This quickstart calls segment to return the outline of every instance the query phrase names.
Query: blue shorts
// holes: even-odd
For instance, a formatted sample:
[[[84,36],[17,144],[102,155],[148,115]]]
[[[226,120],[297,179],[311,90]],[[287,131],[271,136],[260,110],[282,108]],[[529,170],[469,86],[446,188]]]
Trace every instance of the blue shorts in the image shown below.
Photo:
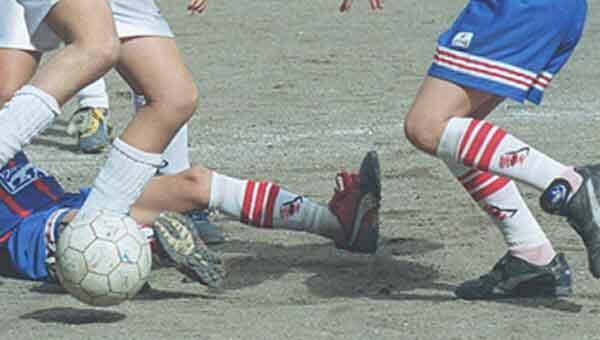
[[[33,280],[47,280],[49,275],[46,266],[46,260],[47,250],[45,230],[47,221],[57,210],[65,208],[72,209],[80,209],[89,194],[89,189],[82,189],[79,194],[67,193],[62,196],[59,201],[45,209],[36,212],[23,219],[14,228],[9,231],[10,235],[6,241],[0,244],[0,256],[7,256],[9,260],[5,259],[1,262],[9,262],[12,268],[2,271],[13,273],[22,278]]]
[[[433,63],[428,72],[430,76],[446,80],[456,84],[490,93],[502,97],[507,97],[520,102],[527,100],[537,104],[541,102],[546,87],[571,56],[582,34],[587,10],[586,0],[521,0],[517,1],[495,0],[471,0],[450,28],[438,38],[438,48]]]

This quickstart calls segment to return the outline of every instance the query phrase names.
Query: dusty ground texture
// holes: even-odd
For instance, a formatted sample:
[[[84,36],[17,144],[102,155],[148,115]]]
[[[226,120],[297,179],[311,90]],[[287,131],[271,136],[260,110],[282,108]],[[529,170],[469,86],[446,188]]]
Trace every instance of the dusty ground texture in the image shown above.
[[[191,150],[195,161],[231,175],[274,180],[323,202],[330,198],[333,176],[340,167],[356,167],[367,149],[378,149],[383,169],[384,192],[380,252],[375,256],[358,256],[334,250],[329,242],[309,235],[254,230],[232,221],[218,220],[229,240],[221,250],[233,259],[225,291],[218,294],[183,280],[174,270],[154,271],[151,280],[154,290],[116,308],[98,310],[81,304],[52,286],[0,278],[2,339],[65,339],[485,339],[599,339],[596,323],[600,315],[600,284],[588,272],[583,245],[564,221],[543,215],[537,205],[537,192],[525,189],[526,197],[559,251],[565,252],[574,270],[576,295],[568,299],[527,299],[492,302],[466,302],[454,299],[452,291],[456,284],[487,271],[504,252],[502,239],[486,216],[479,211],[438,160],[417,153],[402,137],[402,119],[430,62],[438,33],[445,29],[464,4],[464,0],[387,1],[383,13],[368,13],[366,1],[357,0],[352,13],[343,16],[336,11],[337,1],[213,1],[207,13],[197,18],[185,15],[185,0],[159,2],[177,35],[177,41],[202,92],[201,105],[191,124]],[[505,103],[491,120],[565,163],[580,164],[599,161],[598,142],[600,69],[598,63],[600,25],[599,0],[591,0],[586,34],[571,62],[557,78],[541,108]],[[71,189],[91,182],[103,157],[76,154],[73,141],[63,133],[70,108],[59,123],[28,148],[31,158],[57,175]],[[108,78],[115,121],[120,130],[132,114],[125,84],[113,73]]]

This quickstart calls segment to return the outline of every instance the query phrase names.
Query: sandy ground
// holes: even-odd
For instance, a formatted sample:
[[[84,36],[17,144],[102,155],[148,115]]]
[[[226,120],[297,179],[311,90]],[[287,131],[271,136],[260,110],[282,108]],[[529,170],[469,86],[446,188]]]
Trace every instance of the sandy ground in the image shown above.
[[[95,309],[81,304],[51,285],[0,278],[0,298],[3,308],[0,327],[4,339],[411,339],[600,339],[595,325],[600,314],[600,284],[587,272],[584,248],[575,233],[560,219],[543,215],[537,205],[538,193],[525,189],[526,197],[559,251],[565,252],[574,272],[576,294],[570,299],[527,299],[492,302],[466,302],[454,299],[452,291],[456,284],[486,272],[504,252],[503,240],[485,215],[478,210],[440,162],[418,153],[402,138],[402,119],[432,58],[437,34],[448,26],[465,1],[389,0],[383,13],[368,13],[366,1],[357,0],[352,13],[343,16],[336,11],[337,1],[212,1],[208,12],[200,17],[187,17],[184,0],[158,2],[177,33],[180,48],[202,92],[201,105],[191,124],[191,151],[195,161],[230,175],[274,180],[323,202],[329,200],[335,172],[342,167],[356,167],[367,149],[378,149],[383,169],[384,193],[380,250],[376,256],[360,256],[334,250],[328,241],[307,235],[256,230],[219,218],[229,242],[220,249],[232,259],[225,291],[218,294],[184,281],[176,271],[167,269],[154,272],[150,280],[154,289],[132,301],[111,309]],[[590,14],[585,37],[569,65],[556,80],[542,108],[506,102],[491,119],[565,163],[584,164],[600,159],[595,142],[598,138],[600,69],[598,63],[600,25],[599,0],[590,0]],[[34,160],[56,174],[70,190],[91,182],[103,157],[76,154],[75,142],[63,133],[71,105],[60,122],[27,149]],[[113,72],[108,78],[112,109],[119,130],[132,115],[126,85]]]

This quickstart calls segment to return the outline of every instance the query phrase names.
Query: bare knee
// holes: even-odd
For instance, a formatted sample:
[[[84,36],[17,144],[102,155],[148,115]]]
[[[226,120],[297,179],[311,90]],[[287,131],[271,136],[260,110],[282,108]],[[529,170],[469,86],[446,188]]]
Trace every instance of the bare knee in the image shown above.
[[[162,121],[164,126],[179,127],[186,123],[192,116],[197,107],[198,98],[199,96],[197,88],[194,84],[190,82],[175,89],[171,89],[168,91],[157,96],[147,95],[147,106],[153,107],[155,112],[160,116],[156,118]]]
[[[190,83],[184,86],[180,90],[176,91],[179,93],[169,96],[167,105],[172,108],[173,112],[177,112],[181,119],[186,121],[190,119],[197,108],[199,97],[199,93],[197,88],[194,83]]]
[[[437,148],[447,122],[441,119],[433,119],[430,117],[436,117],[431,115],[420,115],[419,113],[411,111],[406,116],[404,123],[404,132],[406,137],[412,145],[424,152],[434,155],[436,154]]]
[[[92,39],[80,39],[80,41],[74,41],[73,44],[90,60],[94,60],[94,64],[98,69],[98,73],[104,73],[112,68],[117,63],[119,55],[120,40],[115,36],[108,35],[104,37],[95,37]]]

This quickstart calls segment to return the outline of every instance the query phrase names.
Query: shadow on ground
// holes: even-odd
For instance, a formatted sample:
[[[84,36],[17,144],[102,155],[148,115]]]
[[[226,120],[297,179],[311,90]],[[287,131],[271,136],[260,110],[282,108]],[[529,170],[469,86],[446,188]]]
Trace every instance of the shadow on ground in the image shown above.
[[[124,320],[127,316],[124,314],[108,310],[90,309],[83,309],[67,307],[57,307],[53,308],[42,309],[29,313],[20,316],[20,319],[27,320],[35,320],[44,323],[58,323],[72,325],[79,325],[99,323],[115,323]]]
[[[446,284],[434,282],[439,278],[439,273],[435,268],[410,261],[396,259],[397,255],[413,255],[426,253],[441,248],[442,244],[424,240],[408,238],[381,239],[379,253],[375,255],[363,255],[337,250],[329,243],[292,246],[284,246],[265,242],[231,241],[218,248],[225,254],[225,261],[228,273],[224,288],[232,290],[260,284],[267,280],[275,280],[290,272],[307,272],[313,274],[305,281],[310,291],[318,296],[325,297],[367,297],[379,299],[411,299],[437,301],[446,301],[455,299],[448,293],[454,288]],[[418,288],[439,290],[443,293],[432,295],[423,295],[400,293]]]
[[[174,291],[161,290],[151,287],[151,284],[147,284],[135,297],[134,300],[164,300],[187,299],[201,298],[204,299],[216,299],[215,295]],[[59,285],[51,283],[44,283],[31,288],[29,291],[42,294],[54,294],[59,295],[66,294],[65,290]]]

